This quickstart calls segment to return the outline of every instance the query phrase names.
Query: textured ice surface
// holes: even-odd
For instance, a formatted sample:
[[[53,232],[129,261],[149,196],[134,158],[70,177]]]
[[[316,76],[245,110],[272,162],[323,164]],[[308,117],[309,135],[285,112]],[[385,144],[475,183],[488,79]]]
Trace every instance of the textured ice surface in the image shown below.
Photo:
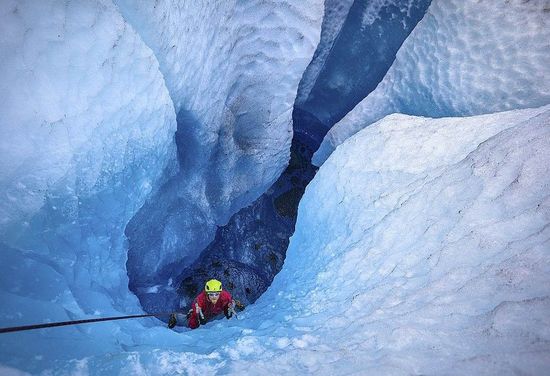
[[[140,34],[158,58],[177,112],[185,111],[179,130],[183,139],[180,152],[183,160],[203,160],[202,164],[184,165],[182,179],[195,191],[206,192],[208,205],[226,215],[246,205],[256,198],[275,181],[288,162],[292,131],[292,109],[300,79],[318,43],[323,12],[322,0],[292,1],[222,1],[180,2],[165,0],[153,2],[141,2],[129,0],[115,0],[122,13]]]
[[[323,137],[326,130],[338,121],[375,88],[382,79],[394,60],[399,47],[425,13],[431,0],[379,0],[377,1],[355,1],[351,7],[345,2],[326,2],[326,15],[323,26],[322,38],[312,62],[304,74],[295,106],[298,110],[307,112],[319,120],[324,126],[319,126]],[[339,19],[348,8],[349,12],[342,24]],[[334,28],[339,27],[336,36]]]
[[[324,5],[325,9],[322,26],[320,40],[312,60],[303,74],[296,99],[296,104],[300,104],[306,101],[318,77],[345,22],[354,0],[326,0]]]
[[[177,184],[175,200],[148,201],[163,215],[164,204],[177,207],[170,217],[181,214],[186,222],[171,221],[160,257],[149,249],[143,249],[144,269],[152,270],[186,255],[175,255],[178,236],[191,235],[203,243],[216,222],[262,191],[262,185],[270,184],[287,163],[292,132],[291,111],[300,77],[310,60],[319,37],[323,1],[317,0],[292,3],[283,1],[223,2],[131,2],[91,1],[2,1],[0,5],[0,115],[1,137],[0,264],[4,266],[0,280],[0,326],[139,312],[137,301],[128,290],[124,227],[152,192]],[[144,325],[137,321],[24,333],[0,338],[0,360],[22,368],[31,352],[36,363],[134,346]],[[177,112],[179,126],[177,131],[179,171],[175,171],[176,158],[174,139]],[[179,338],[172,333],[165,333],[164,344]],[[161,291],[161,285],[151,285],[145,291]],[[146,228],[145,236],[154,234],[154,228]],[[154,320],[144,320],[148,327]]]
[[[1,165],[0,170],[0,225],[3,231],[13,222],[25,220],[43,206],[45,197],[57,190],[63,190],[75,196],[99,191],[106,186],[109,177],[122,172],[133,159],[135,165],[148,162],[161,167],[164,160],[154,161],[165,156],[170,145],[170,138],[175,129],[175,115],[154,56],[108,2],[63,5],[52,1],[3,1],[1,5],[1,26],[0,95],[3,99],[0,112],[1,135],[0,140]],[[135,184],[147,193],[152,179],[159,172],[148,172]]]
[[[128,270],[132,289],[138,294],[159,283],[167,284],[168,279],[194,261],[213,238],[217,225],[225,224],[233,213],[259,196],[274,182],[287,164],[292,133],[292,108],[301,76],[312,56],[318,40],[323,7],[320,0],[295,2],[275,1],[173,2],[168,1],[152,2],[117,1],[118,6],[157,55],[178,114],[178,131],[176,136],[181,172],[161,187],[158,192],[131,221],[126,231],[129,241]],[[173,290],[166,285],[168,295]]]
[[[388,114],[396,112],[435,117],[472,115],[521,108],[540,106],[550,102],[550,28],[548,2],[543,0],[525,1],[516,0],[510,1],[486,2],[457,0],[446,1],[434,0],[425,16],[399,50],[396,60],[379,86],[330,131],[314,159],[319,166],[338,144],[359,130]]]
[[[140,310],[137,301],[127,289],[128,279],[125,271],[124,226],[145,200],[170,162],[175,160],[174,133],[176,129],[175,111],[153,53],[123,19],[110,1],[67,2],[55,1],[6,1],[0,3],[0,163],[0,326],[20,325],[50,320],[63,321],[71,318]],[[1,360],[20,358],[29,351],[38,356],[42,352],[63,352],[69,347],[84,356],[89,349],[110,347],[92,339],[105,338],[103,330],[118,330],[118,325],[107,325],[102,328],[93,328],[84,335],[91,343],[78,338],[79,330],[72,327],[55,333],[57,340],[53,343],[47,332],[0,339]]]
[[[57,328],[0,336],[0,373],[18,373],[17,369],[56,375],[67,374],[284,373],[350,374],[357,371],[390,374],[454,373],[457,369],[469,374],[518,372],[540,374],[549,368],[549,208],[550,144],[549,108],[536,109],[462,119],[428,119],[394,115],[355,135],[333,155],[307,190],[285,265],[267,294],[235,320],[214,322],[196,331],[172,332],[150,319]],[[169,97],[179,90],[158,48],[144,37],[148,27],[133,20],[149,49],[110,2],[2,1],[0,5],[1,174],[0,319],[1,326],[136,312],[139,308],[126,286],[123,227],[155,186],[173,157],[174,108]],[[203,159],[223,153],[224,147],[211,149],[184,139],[194,132],[177,134],[189,154],[179,155],[183,170],[208,165]],[[207,112],[193,111],[199,107],[177,111],[184,124],[203,124]],[[504,2],[510,6],[540,6],[541,2]],[[503,72],[503,85],[517,76]],[[527,52],[538,38],[526,39]],[[262,15],[250,8],[246,17]],[[201,174],[193,182],[204,188]],[[162,291],[156,283],[145,291]],[[286,2],[276,2],[286,9],[294,9]],[[259,9],[274,3],[257,2]],[[178,12],[163,12],[165,19]],[[534,28],[530,36],[545,32]],[[159,53],[160,66],[152,52]],[[542,66],[533,72],[546,72]],[[214,169],[213,176],[224,176]]]
[[[467,118],[432,119],[399,115],[389,116],[346,141],[320,169],[300,204],[296,234],[292,238],[284,267],[266,293],[237,320],[213,322],[194,331],[178,334],[177,341],[168,333],[153,329],[134,334],[137,343],[145,344],[114,356],[98,355],[59,365],[57,372],[84,369],[92,373],[148,374],[203,373],[243,374],[302,373],[337,375],[360,373],[385,374],[507,374],[512,369],[518,373],[543,375],[550,365],[549,299],[550,273],[549,253],[550,231],[550,106]]]

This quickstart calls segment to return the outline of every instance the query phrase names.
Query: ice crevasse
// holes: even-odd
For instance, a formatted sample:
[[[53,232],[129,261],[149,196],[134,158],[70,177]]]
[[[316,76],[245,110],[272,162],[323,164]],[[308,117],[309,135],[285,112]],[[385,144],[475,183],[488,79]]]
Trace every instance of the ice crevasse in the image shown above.
[[[322,14],[322,1],[306,1],[295,5],[282,1],[223,2],[205,1],[198,4],[172,2],[80,1],[6,1],[0,2],[0,132],[0,265],[7,265],[0,278],[0,316],[3,326],[140,312],[139,302],[128,289],[125,225],[166,180],[178,175],[183,197],[180,201],[195,201],[200,209],[187,217],[227,215],[227,203],[242,205],[271,183],[287,163],[291,136],[291,110],[300,76],[311,57],[319,37]],[[52,360],[71,359],[137,345],[144,326],[156,326],[157,321],[110,323],[100,326],[74,327],[14,337],[0,339],[0,361],[35,372]],[[177,119],[183,111],[195,120],[179,130]],[[185,146],[176,150],[175,131],[185,131]],[[163,333],[166,341],[178,340],[174,333]],[[30,361],[21,354],[36,354]],[[184,163],[189,160],[197,164],[190,168]],[[273,75],[284,71],[276,81]]]
[[[322,0],[294,1],[262,1],[184,2],[164,1],[147,3],[122,0],[115,0],[125,18],[140,34],[147,45],[155,52],[176,110],[178,122],[176,137],[180,170],[174,178],[167,181],[130,222],[126,230],[129,241],[129,280],[137,289],[155,285],[157,271],[176,264],[179,270],[191,264],[214,238],[216,227],[227,223],[231,215],[257,198],[274,182],[286,166],[290,156],[290,144],[292,137],[292,109],[300,79],[318,44],[323,13]]]
[[[326,375],[368,372],[383,374],[462,373],[473,374],[517,372],[539,374],[550,368],[549,321],[550,126],[548,100],[548,39],[543,1],[502,1],[505,17],[485,2],[453,1],[434,1],[428,14],[404,45],[388,75],[375,92],[342,120],[330,137],[346,139],[324,163],[303,197],[284,267],[268,291],[236,320],[212,322],[196,331],[171,332],[153,319],[54,329],[0,337],[0,373],[107,374],[247,373],[307,372]],[[189,14],[191,5],[165,1],[138,3],[123,1],[1,1],[0,6],[0,90],[4,100],[0,108],[0,189],[0,265],[10,265],[0,273],[0,318],[3,326],[135,312],[140,306],[127,288],[124,227],[154,191],[179,173],[182,197],[192,192],[187,184],[199,184],[199,212],[223,218],[229,201],[242,204],[256,193],[246,189],[269,184],[286,162],[291,108],[299,78],[318,38],[321,2],[313,1],[294,7],[288,2],[202,2],[198,12]],[[287,43],[253,37],[256,33],[281,31],[281,14],[269,10],[274,3],[291,14],[292,29]],[[182,129],[189,142],[177,158],[173,135],[180,123],[201,126]],[[397,111],[436,117],[486,113],[525,107],[533,108],[475,116],[435,119],[389,113]],[[230,179],[252,170],[258,179],[233,186]],[[499,73],[484,65],[488,50],[498,61]],[[255,16],[276,23],[258,31]],[[220,23],[210,31],[203,19],[207,16]],[[270,79],[289,65],[284,81]],[[487,48],[473,47],[472,41],[492,41]],[[173,36],[183,33],[190,44],[180,44]],[[470,73],[482,78],[460,82],[459,78]],[[182,114],[192,114],[193,122],[175,120]],[[225,154],[236,158],[216,169]],[[201,168],[185,170],[190,159]],[[272,159],[256,151],[268,149]],[[493,25],[507,25],[505,34]],[[514,59],[505,59],[505,47]]]
[[[550,262],[548,256],[550,233],[549,167],[550,155],[550,106],[463,118],[434,119],[392,114],[360,132],[340,146],[323,165],[307,189],[300,206],[296,230],[290,244],[285,265],[266,293],[237,320],[213,322],[160,348],[142,345],[154,340],[157,344],[164,338],[157,329],[142,334],[141,345],[115,356],[98,355],[63,364],[59,372],[81,370],[127,374],[170,374],[191,372],[261,374],[298,371],[324,375],[364,373],[385,374],[506,374],[513,370],[527,374],[543,374],[549,365]]]

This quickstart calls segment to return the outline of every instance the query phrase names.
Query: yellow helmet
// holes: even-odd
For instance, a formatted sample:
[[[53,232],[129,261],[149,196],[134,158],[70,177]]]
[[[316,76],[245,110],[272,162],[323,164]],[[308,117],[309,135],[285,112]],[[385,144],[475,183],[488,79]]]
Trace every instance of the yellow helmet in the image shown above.
[[[212,279],[207,282],[206,281],[205,290],[207,292],[221,292],[222,290],[222,283],[219,281],[215,279]]]

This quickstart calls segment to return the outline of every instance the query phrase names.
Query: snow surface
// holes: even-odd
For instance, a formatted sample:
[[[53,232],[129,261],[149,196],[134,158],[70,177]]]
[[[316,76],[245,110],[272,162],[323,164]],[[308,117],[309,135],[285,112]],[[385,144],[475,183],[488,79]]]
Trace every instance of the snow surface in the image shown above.
[[[314,163],[319,166],[337,146],[354,133],[387,115],[395,112],[434,117],[451,116],[464,116],[545,105],[550,102],[550,34],[548,2],[543,0],[482,2],[475,0],[433,0],[428,11],[399,50],[395,61],[385,77],[375,90],[329,131],[314,158]]]
[[[543,374],[550,366],[550,321],[547,313],[550,308],[550,196],[550,105],[546,107],[471,117],[434,119],[392,114],[355,135],[335,151],[308,187],[300,206],[296,231],[291,241],[284,267],[265,294],[235,320],[213,322],[194,331],[177,334],[156,327],[134,334],[136,346],[114,354],[99,354],[56,364],[56,374],[84,373],[133,375],[190,374],[236,374],[311,373],[325,375],[364,374]]]

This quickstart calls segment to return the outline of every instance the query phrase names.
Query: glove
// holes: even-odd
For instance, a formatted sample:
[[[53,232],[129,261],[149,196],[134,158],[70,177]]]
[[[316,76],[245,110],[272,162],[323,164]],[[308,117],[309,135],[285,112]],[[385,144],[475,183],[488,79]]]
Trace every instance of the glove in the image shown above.
[[[195,311],[197,315],[200,325],[202,325],[206,324],[207,320],[205,318],[201,308],[198,304],[199,303],[195,303]]]
[[[175,327],[177,323],[176,313],[172,313],[170,316],[168,323],[168,327],[171,329]]]
[[[228,305],[226,309],[225,308],[224,313],[227,319],[230,319],[233,315],[235,312],[235,308],[234,310],[235,305],[235,301],[233,299]]]
[[[228,308],[225,309],[224,313],[226,318],[229,319],[233,316],[232,310]]]

